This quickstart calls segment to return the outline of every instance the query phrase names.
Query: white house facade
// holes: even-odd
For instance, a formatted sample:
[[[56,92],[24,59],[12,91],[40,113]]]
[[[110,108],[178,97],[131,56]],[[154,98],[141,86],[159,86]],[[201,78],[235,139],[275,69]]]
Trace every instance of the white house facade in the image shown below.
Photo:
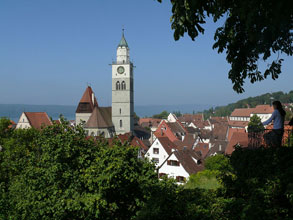
[[[156,167],[160,167],[162,164],[172,152],[172,149],[176,149],[176,146],[166,137],[160,137],[156,139],[148,150],[145,155],[145,157],[150,158],[148,159],[156,163]]]

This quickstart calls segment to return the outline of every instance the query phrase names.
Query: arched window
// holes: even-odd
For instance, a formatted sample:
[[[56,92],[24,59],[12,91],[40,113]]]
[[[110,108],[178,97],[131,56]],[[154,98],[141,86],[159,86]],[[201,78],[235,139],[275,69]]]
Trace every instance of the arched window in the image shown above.
[[[122,128],[123,127],[122,120],[120,120],[120,128]]]
[[[125,81],[122,81],[121,85],[122,89],[121,87],[122,90],[126,90],[126,85]]]
[[[116,90],[120,90],[120,82],[118,80],[116,83]]]

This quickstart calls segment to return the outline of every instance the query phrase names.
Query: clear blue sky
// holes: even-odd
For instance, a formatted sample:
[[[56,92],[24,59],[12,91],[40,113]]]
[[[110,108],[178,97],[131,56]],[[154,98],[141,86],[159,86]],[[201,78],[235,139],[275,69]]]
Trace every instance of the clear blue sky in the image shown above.
[[[173,38],[173,33],[170,26],[171,4],[166,0],[161,4],[154,0],[49,0],[45,1],[35,0],[0,0],[0,104],[53,104],[76,105],[86,87],[86,83],[90,82],[101,105],[111,105],[111,69],[109,65],[115,57],[116,48],[121,36],[121,29],[124,24],[126,38],[130,47],[131,57],[136,67],[135,72],[135,104],[140,105],[165,104],[226,104],[250,96],[282,90],[286,92],[292,89],[293,75],[293,59],[285,57],[282,76],[276,81],[268,80],[252,85],[247,83],[245,87],[246,92],[240,96],[232,90],[232,85],[227,75],[230,66],[226,63],[225,55],[212,50],[213,36],[216,26],[211,22],[206,25],[206,33],[194,42],[187,36],[176,42]]]

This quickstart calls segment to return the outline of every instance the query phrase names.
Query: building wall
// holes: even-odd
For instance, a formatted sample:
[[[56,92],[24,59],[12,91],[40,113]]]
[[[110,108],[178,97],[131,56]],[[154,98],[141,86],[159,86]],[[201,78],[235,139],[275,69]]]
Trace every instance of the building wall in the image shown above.
[[[261,122],[263,122],[269,119],[272,115],[273,114],[256,114],[257,116],[261,118]],[[251,114],[251,118],[253,115],[254,114]]]
[[[186,171],[181,164],[181,162],[179,166],[172,166],[167,164],[167,161],[165,161],[165,162],[161,168],[159,169],[159,173],[164,173],[168,175],[168,177],[172,177],[172,178],[176,179],[177,176],[181,176],[186,178],[186,181],[189,177],[189,175]],[[167,159],[169,160],[173,160],[178,161],[177,157],[173,154]]]
[[[76,125],[78,125],[82,123],[82,121],[86,121],[84,122],[86,123],[90,117],[92,113],[76,113]]]
[[[131,63],[124,64],[113,64],[112,67],[112,121],[114,125],[116,134],[118,135],[130,132],[133,132],[134,128],[134,101],[133,78],[133,68]],[[119,66],[123,66],[125,70],[123,74],[119,74],[117,70]],[[121,84],[123,80],[126,84],[126,89],[122,91]],[[116,84],[118,80],[120,84],[120,90],[116,90]],[[120,121],[122,121],[122,126],[120,126]],[[118,63],[118,56],[117,61]],[[118,55],[118,50],[117,53]]]
[[[115,129],[111,128],[112,129],[104,128],[85,128],[86,131],[89,136],[99,136],[103,133],[104,133],[104,137],[107,138],[112,138],[113,136],[113,130]]]
[[[163,146],[161,144],[158,139],[156,139],[151,146],[147,152],[146,151],[145,157],[149,158],[151,161],[153,158],[157,158],[159,159],[159,163],[156,164],[156,167],[162,166],[161,165],[166,159],[169,155],[168,154],[165,150]],[[159,154],[154,154],[154,153],[153,149],[155,148],[159,148]]]
[[[21,128],[19,129],[31,128],[31,126],[27,118],[24,113],[22,113],[18,122],[16,126],[16,129],[18,129]]]

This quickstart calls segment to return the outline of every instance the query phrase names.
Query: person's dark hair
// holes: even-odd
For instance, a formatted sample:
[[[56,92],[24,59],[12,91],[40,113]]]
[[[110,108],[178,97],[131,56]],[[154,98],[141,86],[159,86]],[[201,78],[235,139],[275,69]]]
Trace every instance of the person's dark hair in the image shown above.
[[[282,106],[281,102],[279,101],[275,101],[272,103],[275,107],[276,105],[276,108],[279,112],[281,115],[281,116],[285,117],[286,113]]]

